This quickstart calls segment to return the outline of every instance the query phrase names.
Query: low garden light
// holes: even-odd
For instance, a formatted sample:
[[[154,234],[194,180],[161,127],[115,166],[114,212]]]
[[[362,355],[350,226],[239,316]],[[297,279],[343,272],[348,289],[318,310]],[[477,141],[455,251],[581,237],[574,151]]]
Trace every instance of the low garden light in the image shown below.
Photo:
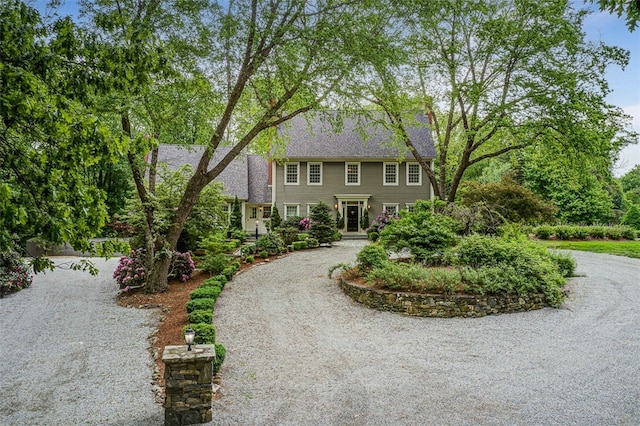
[[[256,226],[255,231],[255,237],[257,241],[258,238],[258,232],[259,224],[259,220],[256,220],[255,223]]]
[[[188,351],[191,351],[191,347],[194,343],[195,335],[195,331],[189,326],[185,331],[184,335],[185,341],[188,347]]]

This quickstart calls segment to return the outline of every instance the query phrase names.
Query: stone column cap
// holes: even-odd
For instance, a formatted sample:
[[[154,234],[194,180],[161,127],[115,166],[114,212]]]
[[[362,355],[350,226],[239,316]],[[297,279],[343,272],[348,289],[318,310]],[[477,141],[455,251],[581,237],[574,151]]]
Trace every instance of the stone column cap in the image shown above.
[[[196,361],[207,362],[214,361],[216,357],[215,352],[215,345],[207,344],[209,345],[201,344],[197,345],[192,345],[190,352],[187,345],[171,346],[165,346],[162,359],[166,363],[173,363],[189,361]]]

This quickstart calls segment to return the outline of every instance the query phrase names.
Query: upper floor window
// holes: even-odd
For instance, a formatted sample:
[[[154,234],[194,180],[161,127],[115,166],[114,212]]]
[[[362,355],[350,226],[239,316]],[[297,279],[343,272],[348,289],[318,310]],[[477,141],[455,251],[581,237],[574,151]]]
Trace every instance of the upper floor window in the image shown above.
[[[413,185],[418,186],[422,184],[421,180],[422,174],[421,167],[419,163],[406,163],[407,171],[406,185]]]
[[[360,163],[356,162],[346,162],[345,165],[345,185],[360,185]]]
[[[384,162],[383,165],[384,174],[383,185],[398,185],[398,163],[388,163]]]
[[[308,185],[322,185],[322,163],[316,162],[311,162],[307,164],[308,180]]]
[[[299,185],[299,163],[285,163],[285,185]]]

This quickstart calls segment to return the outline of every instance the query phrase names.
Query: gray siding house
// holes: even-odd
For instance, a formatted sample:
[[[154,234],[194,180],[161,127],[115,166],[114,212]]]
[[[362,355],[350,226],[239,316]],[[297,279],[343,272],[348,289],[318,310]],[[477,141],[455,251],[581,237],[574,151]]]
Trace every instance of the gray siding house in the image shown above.
[[[392,144],[393,133],[382,124],[367,124],[356,118],[344,118],[337,130],[324,115],[310,113],[293,119],[278,129],[279,136],[285,142],[281,150],[274,149],[270,161],[255,154],[244,154],[235,159],[217,179],[223,183],[229,203],[227,207],[230,213],[230,203],[236,195],[242,205],[244,228],[251,233],[257,229],[260,234],[267,232],[272,206],[276,206],[283,218],[309,215],[312,207],[321,200],[334,209],[334,217],[338,211],[345,220],[344,233],[363,233],[361,220],[366,208],[371,221],[384,210],[411,209],[416,199],[429,199],[433,196],[431,186],[420,166],[406,149],[400,150]],[[204,147],[187,148],[175,145],[161,145],[158,159],[174,169],[186,163],[195,167]],[[416,116],[414,125],[409,128],[408,132],[416,148],[425,159],[433,160],[436,154],[427,116]],[[215,164],[226,153],[228,148],[219,148],[211,163]]]

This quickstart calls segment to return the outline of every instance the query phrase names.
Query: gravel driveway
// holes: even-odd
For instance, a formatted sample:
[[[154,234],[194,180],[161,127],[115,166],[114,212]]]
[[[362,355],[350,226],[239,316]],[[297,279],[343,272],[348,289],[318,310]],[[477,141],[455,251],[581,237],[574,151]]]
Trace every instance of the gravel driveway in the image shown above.
[[[484,317],[480,319],[440,319],[408,317],[368,309],[348,298],[326,274],[330,264],[353,260],[359,248],[345,242],[331,249],[296,253],[278,261],[251,269],[230,282],[217,303],[214,321],[218,329],[218,341],[227,347],[227,360],[222,369],[222,396],[214,402],[214,424],[237,425],[640,425],[640,260],[581,252],[572,253],[578,261],[578,273],[587,275],[572,280],[573,294],[562,309],[546,309],[525,313]]]
[[[579,264],[578,273],[587,275],[572,280],[573,295],[563,308],[471,319],[414,318],[370,310],[348,298],[326,274],[329,265],[354,259],[361,243],[340,242],[335,248],[300,252],[247,271],[228,284],[217,304],[214,321],[218,329],[218,341],[227,347],[227,359],[221,371],[222,393],[214,403],[214,424],[229,425],[636,425],[640,424],[640,260],[573,251]],[[97,277],[70,270],[38,275],[32,288],[0,300],[0,425],[162,425],[163,407],[154,403],[150,383],[151,371],[146,339],[155,324],[155,311],[120,308],[112,301],[117,288],[110,277],[117,261],[97,261],[102,273]]]

